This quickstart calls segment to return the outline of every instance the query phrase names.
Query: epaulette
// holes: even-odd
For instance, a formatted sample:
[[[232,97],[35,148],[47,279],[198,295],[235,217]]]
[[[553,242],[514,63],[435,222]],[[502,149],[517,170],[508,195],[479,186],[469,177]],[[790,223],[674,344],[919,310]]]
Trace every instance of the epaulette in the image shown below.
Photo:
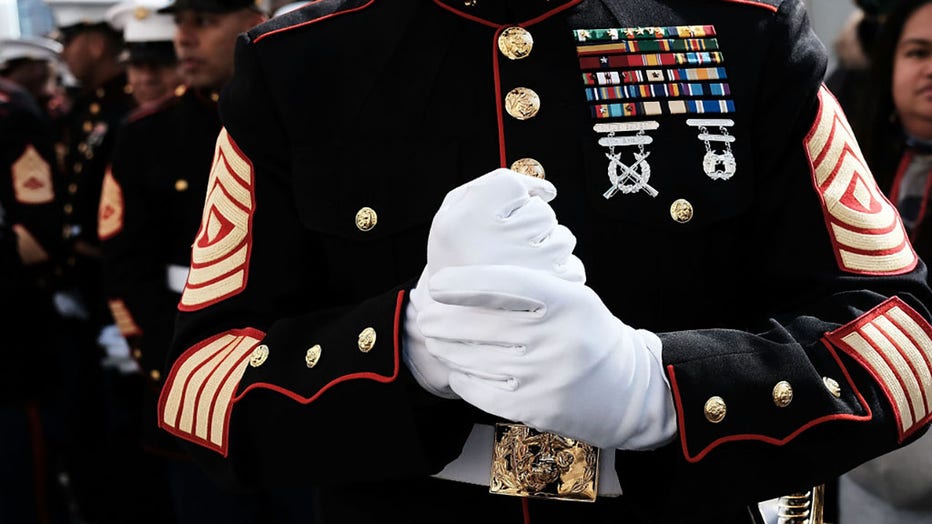
[[[349,14],[360,11],[374,4],[376,0],[312,0],[302,7],[272,18],[247,32],[250,41],[254,43],[271,35],[316,23],[336,16]]]
[[[174,92],[164,96],[162,98],[135,108],[126,116],[125,123],[127,124],[138,121],[146,117],[163,111],[178,104],[185,91],[183,87],[179,87]]]
[[[763,8],[776,12],[784,0],[722,0],[726,2],[747,5]]]

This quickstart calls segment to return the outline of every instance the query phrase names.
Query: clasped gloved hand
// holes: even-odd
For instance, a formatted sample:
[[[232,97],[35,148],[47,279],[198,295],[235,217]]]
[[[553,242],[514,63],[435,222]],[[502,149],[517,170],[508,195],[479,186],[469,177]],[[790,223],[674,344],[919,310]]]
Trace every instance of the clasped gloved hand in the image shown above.
[[[669,442],[677,431],[672,396],[662,368],[660,339],[650,331],[633,329],[614,316],[592,289],[578,281],[568,281],[543,270],[513,265],[473,265],[438,269],[429,280],[429,291],[434,300],[418,308],[417,323],[431,355],[450,368],[449,386],[459,397],[487,412],[543,430],[586,441],[601,448],[651,449]]]
[[[457,396],[449,388],[449,369],[429,354],[416,322],[418,312],[433,302],[426,288],[427,279],[435,272],[443,268],[481,264],[511,264],[543,271],[562,279],[580,283],[585,281],[584,266],[572,253],[577,240],[566,227],[559,224],[549,203],[556,195],[556,188],[549,182],[504,169],[498,169],[451,190],[447,194],[432,222],[428,240],[427,263],[415,288],[411,292],[406,315],[403,357],[408,368],[421,386],[435,395],[451,398]]]

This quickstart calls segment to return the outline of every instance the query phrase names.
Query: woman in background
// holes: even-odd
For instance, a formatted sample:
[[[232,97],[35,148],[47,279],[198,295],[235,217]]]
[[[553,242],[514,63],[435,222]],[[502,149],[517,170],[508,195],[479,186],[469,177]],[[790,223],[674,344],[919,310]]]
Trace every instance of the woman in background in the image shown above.
[[[932,218],[925,220],[930,213],[929,202],[932,191],[932,152],[932,0],[899,0],[892,5],[880,30],[872,60],[873,67],[872,82],[862,105],[855,114],[852,124],[867,160],[880,186],[899,210],[917,254],[927,261],[932,260]],[[914,443],[868,462],[842,477],[839,484],[839,524],[915,524],[932,522],[932,433],[928,433]]]

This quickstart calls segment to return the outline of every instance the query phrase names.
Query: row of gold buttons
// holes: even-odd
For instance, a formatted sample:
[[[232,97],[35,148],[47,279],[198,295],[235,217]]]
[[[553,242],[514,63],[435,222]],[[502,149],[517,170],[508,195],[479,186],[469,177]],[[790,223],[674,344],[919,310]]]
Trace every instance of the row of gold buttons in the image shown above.
[[[727,407],[724,400],[719,396],[713,396],[707,400],[704,406],[704,413],[707,420],[712,423],[719,423],[724,419],[727,411]],[[789,406],[793,399],[793,390],[791,385],[786,381],[780,381],[773,387],[772,396],[775,405],[781,408]],[[833,379],[828,377],[823,377],[823,383],[827,390],[836,398],[840,398],[841,394],[841,389],[839,383]]]
[[[357,348],[363,353],[367,353],[372,350],[376,342],[376,332],[372,327],[367,327],[358,335]],[[265,363],[269,356],[270,352],[268,345],[263,344],[256,347],[250,355],[249,363],[251,367],[258,367]],[[306,351],[305,358],[305,363],[308,368],[314,368],[317,364],[322,354],[322,347],[318,344],[316,344]]]

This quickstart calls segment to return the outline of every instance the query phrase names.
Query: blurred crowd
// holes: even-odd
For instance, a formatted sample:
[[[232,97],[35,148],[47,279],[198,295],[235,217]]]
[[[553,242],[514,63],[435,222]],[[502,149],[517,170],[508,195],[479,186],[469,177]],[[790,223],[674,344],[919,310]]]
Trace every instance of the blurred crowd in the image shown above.
[[[176,444],[156,427],[156,407],[178,296],[186,277],[191,242],[197,230],[220,120],[217,110],[218,92],[232,75],[235,37],[268,18],[301,4],[258,5],[250,0],[127,0],[47,0],[56,27],[51,33],[0,38],[0,151],[4,182],[0,187],[0,294],[5,300],[6,361],[0,406],[0,523],[213,522],[258,522],[270,517],[270,511],[289,512],[285,502],[270,510],[266,501],[232,496],[217,489]],[[295,500],[295,512],[309,512],[309,500]]]
[[[232,77],[235,39],[242,31],[302,4],[258,5],[249,0],[125,0],[45,0],[56,20],[54,33],[0,38],[0,151],[4,182],[0,186],[0,296],[5,297],[5,361],[0,382],[0,523],[219,522],[261,522],[274,512],[311,521],[309,499],[277,493],[264,499],[237,497],[219,490],[154,423],[176,306],[189,269],[190,245],[197,232],[220,121],[216,104],[224,83]],[[900,212],[919,256],[932,256],[932,232],[925,224],[932,178],[932,0],[856,0],[857,9],[834,45],[839,67],[826,75],[826,83],[845,109],[876,179]],[[838,481],[829,516],[842,524],[932,523],[932,437],[926,436],[912,445],[862,466]]]

